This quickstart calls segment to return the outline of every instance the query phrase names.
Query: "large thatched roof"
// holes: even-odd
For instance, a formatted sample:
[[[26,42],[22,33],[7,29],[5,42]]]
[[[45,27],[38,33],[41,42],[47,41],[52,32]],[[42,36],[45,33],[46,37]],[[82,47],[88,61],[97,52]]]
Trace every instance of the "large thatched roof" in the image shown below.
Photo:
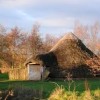
[[[95,56],[93,52],[92,52],[83,44],[81,40],[72,33],[69,33],[66,35],[60,40],[58,42],[50,51],[51,52],[53,52],[57,59],[58,64],[60,68],[64,68],[64,69],[68,67],[69,68],[70,66],[70,68],[74,66],[77,66],[84,65],[86,61],[87,60],[94,56]]]
[[[95,56],[97,56],[92,52],[83,44],[81,40],[72,33],[69,33],[66,35],[58,41],[58,42],[48,53],[44,54],[38,56],[38,58],[44,62],[44,65],[48,66],[52,66],[52,67],[56,65],[57,66],[60,68],[64,69],[69,68],[75,67],[83,65],[87,64],[86,63],[86,61]]]
[[[64,37],[59,40],[58,42],[48,53],[44,54],[37,55],[36,60],[38,60],[40,64],[41,62],[42,64],[42,65],[47,67],[49,70],[51,74],[51,76],[56,77],[66,76],[67,71],[68,73],[68,69],[74,70],[72,71],[76,73],[77,73],[76,70],[78,68],[80,69],[78,69],[81,75],[82,71],[86,73],[88,73],[89,70],[86,68],[90,66],[87,65],[87,61],[95,56],[96,58],[96,55],[83,44],[81,40],[72,33],[67,33]],[[33,58],[32,58],[28,60],[28,62],[32,62]],[[82,74],[86,75],[84,73]]]

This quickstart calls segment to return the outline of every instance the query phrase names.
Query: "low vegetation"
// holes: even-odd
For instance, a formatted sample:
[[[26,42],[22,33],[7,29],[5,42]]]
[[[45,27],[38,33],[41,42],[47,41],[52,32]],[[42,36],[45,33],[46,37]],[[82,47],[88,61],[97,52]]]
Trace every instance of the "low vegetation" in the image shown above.
[[[26,87],[19,85],[14,85],[16,86],[11,86],[8,90],[2,91],[1,90],[0,96],[2,99],[3,100],[33,100],[36,99],[34,100],[42,98],[43,94],[45,94],[42,90],[38,89],[34,89],[32,88]]]
[[[48,97],[48,100],[99,100],[100,98],[100,84],[99,79],[90,79],[87,81],[83,80],[85,79],[78,80],[74,80],[68,81],[69,80],[61,81],[63,80],[57,81],[53,80],[45,81],[20,81],[16,80],[14,81],[10,81],[6,78],[8,78],[7,74],[3,74],[1,75],[0,73],[0,78],[5,77],[5,79],[3,78],[4,79],[0,81],[0,96],[2,99],[0,100],[4,100],[4,98],[13,98],[13,100],[24,100],[22,99],[27,100],[27,99],[30,100],[34,99],[32,100],[38,100],[42,99],[47,100]],[[91,98],[89,99],[85,99],[88,97],[86,96],[90,96],[87,98]],[[68,99],[65,98],[70,98]]]
[[[42,100],[40,99],[48,100],[46,99],[51,100],[99,100],[100,98],[100,91],[99,87],[100,88],[99,84],[100,84],[98,80],[92,80],[88,81],[89,85],[85,84],[87,83],[84,84],[84,80],[80,80],[78,81],[77,81],[70,83],[67,81],[66,82],[62,81],[36,81],[38,82],[30,81],[12,81],[14,82],[10,81],[0,82],[0,90],[1,90],[0,94],[1,98],[3,98],[2,100],[4,100],[4,98],[9,98],[13,98],[13,100],[24,100],[22,99],[26,100],[28,99],[29,100]],[[74,84],[75,82],[76,84],[76,85]],[[2,87],[4,88],[1,88]]]
[[[89,90],[86,90],[80,94],[76,91],[65,91],[67,90],[63,87],[57,87],[51,94],[49,98],[47,99],[50,100],[100,100],[100,89],[94,90],[93,92]]]

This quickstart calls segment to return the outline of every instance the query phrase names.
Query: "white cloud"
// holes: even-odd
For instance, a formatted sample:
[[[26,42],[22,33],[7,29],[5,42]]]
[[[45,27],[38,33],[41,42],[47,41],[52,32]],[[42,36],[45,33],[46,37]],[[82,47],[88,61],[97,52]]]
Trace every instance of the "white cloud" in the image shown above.
[[[90,23],[97,19],[97,21],[100,17],[100,10],[99,12],[100,6],[100,0],[0,0],[0,22],[10,25],[16,25],[27,28],[29,26],[30,26],[36,22],[41,23],[39,24],[43,27],[53,28],[53,29],[55,28],[60,30],[62,28],[68,28],[73,27],[75,20],[78,20],[83,23]],[[52,28],[51,31],[53,31]]]
[[[9,8],[17,8],[15,7],[19,8],[17,7],[23,7],[21,8],[31,6],[35,5],[33,6],[37,5],[39,0],[1,0],[0,3],[0,7]]]
[[[10,8],[21,7],[35,6],[39,6],[37,7],[41,6],[45,6],[48,5],[46,6],[52,5],[56,5],[54,6],[59,5],[66,5],[64,4],[69,5],[81,5],[85,4],[98,3],[96,4],[100,3],[100,0],[91,0],[93,1],[89,0],[0,0],[0,7]]]

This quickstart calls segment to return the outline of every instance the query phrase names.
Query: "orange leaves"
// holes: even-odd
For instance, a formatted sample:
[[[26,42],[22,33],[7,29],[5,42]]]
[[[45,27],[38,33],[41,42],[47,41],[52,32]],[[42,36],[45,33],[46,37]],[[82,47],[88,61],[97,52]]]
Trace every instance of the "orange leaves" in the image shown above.
[[[87,65],[91,67],[89,68],[92,68],[92,71],[94,75],[96,75],[100,76],[100,59],[96,57],[95,57],[93,58],[92,58],[86,61]]]

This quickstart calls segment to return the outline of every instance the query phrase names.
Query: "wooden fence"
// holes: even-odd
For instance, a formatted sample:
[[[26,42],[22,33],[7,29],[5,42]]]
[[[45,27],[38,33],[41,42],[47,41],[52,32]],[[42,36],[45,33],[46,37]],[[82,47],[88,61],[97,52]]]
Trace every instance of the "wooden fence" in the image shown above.
[[[27,80],[28,75],[27,70],[26,68],[20,69],[22,68],[18,69],[13,69],[9,71],[9,80]]]

